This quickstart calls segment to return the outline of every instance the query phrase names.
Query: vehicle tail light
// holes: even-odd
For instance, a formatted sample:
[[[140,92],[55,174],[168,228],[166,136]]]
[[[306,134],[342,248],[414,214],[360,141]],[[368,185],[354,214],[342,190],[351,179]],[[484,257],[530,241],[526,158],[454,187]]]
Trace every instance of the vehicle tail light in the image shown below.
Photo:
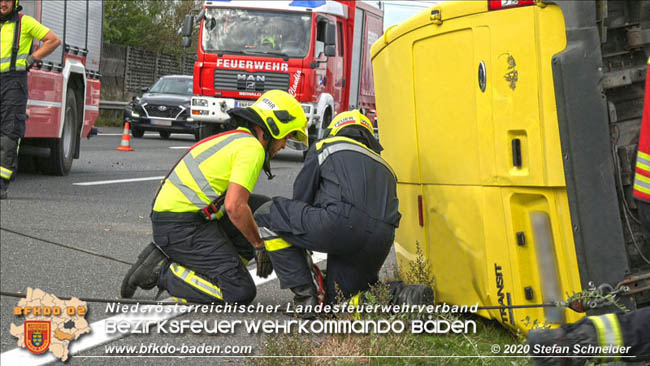
[[[488,10],[497,10],[506,9],[525,6],[534,5],[536,0],[488,0]]]

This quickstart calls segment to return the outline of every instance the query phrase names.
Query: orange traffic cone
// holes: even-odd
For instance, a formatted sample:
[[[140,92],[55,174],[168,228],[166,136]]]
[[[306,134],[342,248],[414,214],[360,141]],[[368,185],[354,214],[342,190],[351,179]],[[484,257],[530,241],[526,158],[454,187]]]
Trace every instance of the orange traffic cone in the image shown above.
[[[129,122],[125,122],[123,133],[120,145],[116,150],[121,151],[133,151],[135,150],[130,147],[130,134],[131,134]]]

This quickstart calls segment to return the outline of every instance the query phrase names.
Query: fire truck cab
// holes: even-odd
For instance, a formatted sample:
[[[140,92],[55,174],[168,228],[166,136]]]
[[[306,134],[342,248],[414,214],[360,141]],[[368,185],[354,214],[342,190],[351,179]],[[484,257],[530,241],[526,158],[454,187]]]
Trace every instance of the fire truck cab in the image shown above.
[[[194,96],[191,103],[192,119],[202,125],[203,137],[212,135],[217,125],[229,119],[227,112],[230,108],[249,106],[266,91],[275,89],[286,90],[300,101],[309,120],[310,141],[320,137],[334,115],[350,108],[362,108],[370,118],[374,118],[374,88],[370,58],[370,45],[382,35],[383,11],[361,2],[345,1],[207,1],[196,19],[200,22],[199,41],[194,69]],[[185,46],[189,46],[194,17],[188,16],[183,28]]]

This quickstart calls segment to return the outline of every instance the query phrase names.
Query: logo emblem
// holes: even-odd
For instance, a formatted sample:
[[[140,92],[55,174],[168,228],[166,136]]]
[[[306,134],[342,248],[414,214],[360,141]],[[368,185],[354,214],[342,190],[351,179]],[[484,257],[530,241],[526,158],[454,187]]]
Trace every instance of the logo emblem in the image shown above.
[[[237,81],[238,89],[253,90],[260,90],[260,91],[264,90],[265,79],[265,75],[241,74],[237,74]]]
[[[50,321],[24,321],[24,333],[25,345],[28,350],[33,353],[38,354],[44,353],[49,348],[51,337],[50,339],[51,331],[51,325]]]
[[[166,111],[168,108],[166,106],[162,105],[160,106],[158,106],[157,109],[162,112]]]

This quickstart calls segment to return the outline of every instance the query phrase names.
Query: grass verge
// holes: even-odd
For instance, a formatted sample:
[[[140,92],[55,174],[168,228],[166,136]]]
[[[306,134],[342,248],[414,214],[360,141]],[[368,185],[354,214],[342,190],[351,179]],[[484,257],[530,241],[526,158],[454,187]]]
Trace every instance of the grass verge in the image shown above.
[[[250,359],[248,363],[255,366],[299,365],[431,365],[528,365],[533,363],[528,357],[493,357],[502,356],[503,346],[523,343],[524,339],[504,328],[495,321],[490,321],[475,315],[466,313],[461,314],[435,313],[428,315],[429,320],[472,322],[476,325],[476,332],[425,334],[413,334],[408,323],[414,314],[406,313],[391,314],[387,313],[362,313],[340,315],[335,319],[348,320],[377,320],[402,321],[406,323],[404,331],[400,333],[389,332],[384,334],[333,334],[315,335],[291,334],[268,337],[262,352],[265,358]],[[403,277],[410,282],[433,285],[433,277],[418,246],[417,258]],[[390,299],[388,284],[380,283],[365,294],[364,304],[387,304]],[[495,345],[501,348],[501,352],[493,353]]]

